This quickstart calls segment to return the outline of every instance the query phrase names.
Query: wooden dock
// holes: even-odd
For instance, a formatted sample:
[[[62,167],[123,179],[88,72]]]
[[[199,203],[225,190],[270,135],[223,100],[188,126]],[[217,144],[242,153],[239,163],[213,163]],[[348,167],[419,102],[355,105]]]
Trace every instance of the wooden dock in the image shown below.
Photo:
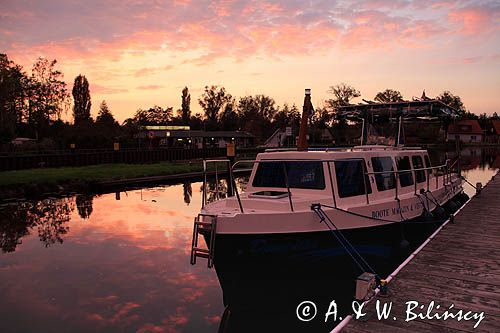
[[[365,305],[364,312],[369,313],[370,318],[365,321],[351,319],[340,332],[495,332],[500,332],[500,173],[485,187],[480,195],[473,198],[455,217],[455,223],[449,223],[389,282],[389,295],[385,297],[377,296]],[[452,303],[454,306],[449,312],[456,313],[462,308],[464,315],[468,310],[477,313],[484,312],[484,318],[475,330],[476,319],[458,321],[457,318],[439,319],[429,319],[426,314],[431,301],[435,302],[434,309],[430,312],[431,316],[436,313],[443,314]],[[376,308],[376,301],[380,299],[380,304],[392,302],[392,310],[388,319],[378,319]],[[416,301],[420,304],[408,314],[406,301]],[[425,319],[418,318],[409,321],[405,320],[420,312]],[[424,309],[419,308],[424,304]],[[436,310],[438,303],[440,307]]]

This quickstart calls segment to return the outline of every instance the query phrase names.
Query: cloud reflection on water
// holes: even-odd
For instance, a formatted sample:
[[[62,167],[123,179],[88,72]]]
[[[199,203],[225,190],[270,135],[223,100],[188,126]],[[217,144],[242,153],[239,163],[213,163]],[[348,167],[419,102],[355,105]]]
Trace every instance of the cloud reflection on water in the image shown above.
[[[114,193],[85,199],[83,216],[81,208],[75,209],[78,203],[76,198],[50,199],[50,207],[64,205],[64,212],[59,219],[44,219],[50,223],[32,223],[21,235],[21,242],[13,252],[0,256],[0,289],[3,295],[0,310],[3,318],[9,318],[4,325],[3,331],[37,331],[58,332],[62,331],[83,332],[93,331],[106,332],[160,332],[215,331],[218,324],[218,319],[222,310],[222,298],[215,272],[207,269],[204,265],[190,266],[188,257],[192,228],[192,220],[200,206],[199,197],[193,198],[188,206],[184,201],[183,185],[142,190],[136,190],[121,194],[118,202]],[[66,231],[58,235],[65,244],[44,249],[37,233],[52,235],[50,231],[54,221],[59,221]],[[26,313],[30,315],[30,321],[25,320]],[[192,184],[196,188],[201,184]]]

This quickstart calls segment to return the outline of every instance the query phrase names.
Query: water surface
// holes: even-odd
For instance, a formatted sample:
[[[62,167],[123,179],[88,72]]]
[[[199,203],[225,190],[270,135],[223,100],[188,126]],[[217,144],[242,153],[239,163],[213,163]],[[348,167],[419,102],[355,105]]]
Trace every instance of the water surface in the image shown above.
[[[178,332],[215,332],[223,310],[221,294],[215,272],[202,264],[194,266],[189,265],[189,256],[193,219],[200,207],[200,183],[187,183],[173,186],[164,186],[99,196],[78,196],[58,199],[54,198],[35,203],[8,204],[2,207],[1,214],[2,223],[0,233],[3,253],[0,257],[0,321],[3,332]]]

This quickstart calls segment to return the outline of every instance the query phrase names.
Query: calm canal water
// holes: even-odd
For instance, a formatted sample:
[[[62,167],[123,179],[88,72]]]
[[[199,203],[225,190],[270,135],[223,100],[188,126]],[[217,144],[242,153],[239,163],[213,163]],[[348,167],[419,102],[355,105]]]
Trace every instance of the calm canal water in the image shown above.
[[[189,258],[192,233],[192,222],[201,205],[201,182],[149,188],[96,196],[75,196],[64,198],[52,198],[37,202],[21,202],[2,204],[0,208],[0,325],[2,332],[216,332],[224,309],[221,290],[214,270],[209,270],[203,261],[194,267],[189,264]],[[464,174],[472,183],[485,182],[500,168],[500,156],[496,150],[467,149],[463,152],[462,165],[465,170]],[[471,195],[475,190],[465,184],[466,191]],[[294,313],[289,313],[290,321],[297,320]],[[440,152],[432,159],[441,159],[444,155]]]

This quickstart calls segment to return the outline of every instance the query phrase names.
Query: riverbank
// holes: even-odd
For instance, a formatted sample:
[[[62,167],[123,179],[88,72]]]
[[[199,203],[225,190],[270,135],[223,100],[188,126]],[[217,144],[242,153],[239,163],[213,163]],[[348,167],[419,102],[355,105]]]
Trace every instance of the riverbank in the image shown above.
[[[97,189],[112,185],[121,186],[129,184],[136,184],[154,181],[167,181],[170,175],[177,180],[199,176],[202,174],[202,164],[200,160],[193,162],[178,162],[147,164],[107,164],[79,167],[47,168],[0,172],[0,200],[26,198],[36,198],[53,195],[61,195],[73,193],[82,193],[93,192]]]

